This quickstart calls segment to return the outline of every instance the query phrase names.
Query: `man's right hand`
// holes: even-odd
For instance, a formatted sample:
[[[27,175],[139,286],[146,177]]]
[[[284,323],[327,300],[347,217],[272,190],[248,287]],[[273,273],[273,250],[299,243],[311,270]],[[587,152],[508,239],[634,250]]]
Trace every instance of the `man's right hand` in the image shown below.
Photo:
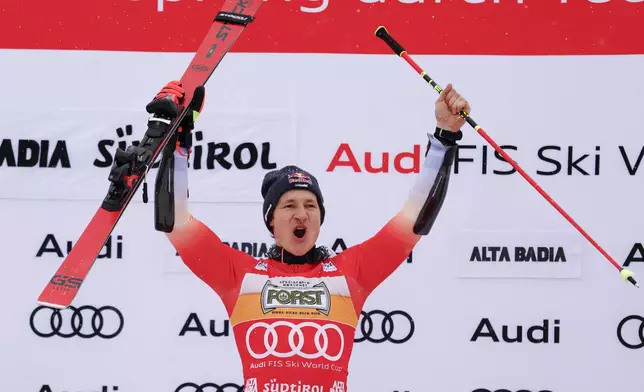
[[[146,107],[146,111],[151,114],[157,115],[169,119],[174,119],[179,113],[179,108],[185,96],[185,91],[182,86],[180,81],[171,81],[164,86],[150,103]]]
[[[194,124],[203,108],[205,97],[205,87],[199,86],[195,89],[192,100],[189,106],[185,116],[182,121],[178,130],[179,137],[178,142],[178,147],[186,148],[190,154],[192,143],[192,132],[194,128]]]
[[[159,91],[155,97],[146,107],[147,112],[153,114],[172,120],[179,115],[179,106],[184,104],[185,92],[181,82],[175,80],[169,82]],[[192,131],[194,128],[194,123],[202,110],[204,105],[205,95],[205,88],[199,85],[195,90],[191,101],[184,117],[177,131],[177,146],[190,150],[192,146]]]
[[[185,92],[180,81],[171,81],[165,85],[159,92],[154,99],[162,99],[167,98],[174,102],[174,103],[179,106],[185,96]]]

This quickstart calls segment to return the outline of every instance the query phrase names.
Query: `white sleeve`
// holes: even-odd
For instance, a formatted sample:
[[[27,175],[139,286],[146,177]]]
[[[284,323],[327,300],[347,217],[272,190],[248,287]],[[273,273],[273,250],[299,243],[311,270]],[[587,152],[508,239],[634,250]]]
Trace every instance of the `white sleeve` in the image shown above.
[[[188,199],[188,151],[184,147],[179,149],[175,149],[174,156],[174,188],[175,216],[175,227],[179,227],[188,223],[192,216],[189,210]]]
[[[415,221],[418,217],[427,199],[435,195],[431,195],[432,187],[435,193],[439,187],[435,187],[436,181],[442,168],[444,167],[446,155],[448,151],[448,147],[444,146],[441,142],[432,135],[428,134],[430,146],[419,173],[414,180],[407,199],[403,208],[403,212],[406,217]]]

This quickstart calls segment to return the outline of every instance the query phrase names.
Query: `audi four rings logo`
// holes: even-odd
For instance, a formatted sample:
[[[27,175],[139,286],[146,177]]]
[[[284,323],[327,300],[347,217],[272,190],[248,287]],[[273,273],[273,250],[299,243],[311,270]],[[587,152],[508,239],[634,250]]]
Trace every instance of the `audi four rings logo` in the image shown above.
[[[630,349],[637,349],[644,348],[644,317],[637,315],[631,315],[626,317],[618,324],[617,331],[617,335],[619,340],[621,344]],[[632,327],[637,328],[637,338],[632,338],[627,341],[624,337],[625,329]]]
[[[361,316],[360,329],[361,337],[356,337],[354,341],[357,343],[367,341],[374,343],[382,343],[386,341],[397,344],[401,344],[407,342],[413,335],[415,329],[415,325],[411,316],[407,313],[400,310],[396,310],[388,313],[381,310],[373,310],[369,312],[361,311]],[[395,323],[394,318],[397,320]]]
[[[227,383],[220,386],[220,385],[213,383],[198,384],[190,382],[186,382],[178,386],[175,392],[243,392],[243,386],[240,386],[234,383]]]
[[[87,338],[100,337],[104,339],[111,339],[119,335],[123,328],[124,324],[124,319],[122,313],[116,308],[112,306],[103,306],[99,308],[92,306],[82,306],[77,308],[72,306],[62,310],[54,309],[44,306],[39,306],[31,313],[30,320],[30,326],[33,332],[39,337],[46,338],[57,336],[64,338],[70,338],[76,336],[83,338]]]
[[[330,361],[337,361],[343,353],[344,349],[344,337],[340,328],[333,324],[320,325],[312,322],[304,322],[297,324],[286,321],[278,321],[273,323],[258,322],[252,325],[248,330],[246,334],[246,344],[248,351],[253,358],[258,359],[263,359],[271,355],[280,358],[288,358],[297,355],[306,359],[314,359],[322,357]],[[289,351],[281,352],[276,350],[279,343],[278,334],[276,330],[279,327],[285,327],[289,330],[288,339],[288,343]],[[259,329],[264,331],[262,338],[263,345],[262,349],[258,352],[253,349],[250,340],[252,331]],[[314,344],[317,351],[308,353],[302,350],[305,344],[305,332],[315,331],[313,339]],[[334,344],[328,344],[331,340]],[[306,334],[310,338],[311,334]]]

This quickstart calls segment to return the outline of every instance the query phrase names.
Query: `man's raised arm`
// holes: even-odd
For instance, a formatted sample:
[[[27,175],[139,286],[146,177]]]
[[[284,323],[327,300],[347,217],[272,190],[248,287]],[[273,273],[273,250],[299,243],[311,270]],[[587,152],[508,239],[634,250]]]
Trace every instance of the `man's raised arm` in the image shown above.
[[[407,258],[419,240],[429,233],[440,211],[447,192],[451,170],[457,147],[456,142],[462,138],[461,128],[465,121],[459,114],[462,109],[469,113],[471,109],[467,101],[449,84],[435,102],[435,111],[437,126],[433,135],[428,134],[428,143],[424,161],[419,174],[415,179],[407,199],[398,213],[372,237],[362,243],[343,251],[341,268],[353,275],[365,291],[370,292],[396,270]]]

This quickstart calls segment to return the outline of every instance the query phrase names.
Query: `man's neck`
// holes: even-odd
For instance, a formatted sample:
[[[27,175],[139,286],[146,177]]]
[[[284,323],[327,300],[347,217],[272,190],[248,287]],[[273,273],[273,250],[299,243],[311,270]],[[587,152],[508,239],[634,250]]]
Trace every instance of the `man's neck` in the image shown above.
[[[322,248],[314,246],[306,253],[300,256],[292,254],[285,249],[275,244],[268,250],[267,255],[271,259],[288,264],[309,264],[316,263],[329,257],[328,253]]]

